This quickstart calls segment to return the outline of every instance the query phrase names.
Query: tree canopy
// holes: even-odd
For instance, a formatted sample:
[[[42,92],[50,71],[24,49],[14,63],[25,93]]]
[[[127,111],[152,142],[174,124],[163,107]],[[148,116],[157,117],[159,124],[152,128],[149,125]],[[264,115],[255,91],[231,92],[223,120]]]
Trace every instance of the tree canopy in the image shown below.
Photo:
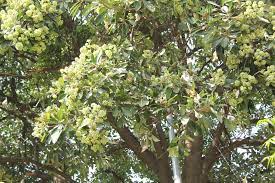
[[[270,182],[274,179],[275,145],[274,129],[275,125],[275,8],[274,1],[252,1],[230,0],[212,1],[198,0],[75,0],[0,0],[0,124],[0,181],[11,182],[155,182],[167,183],[173,182],[173,177],[170,157],[179,157],[183,183],[232,182]],[[170,142],[168,138],[168,128],[172,125],[176,134],[175,138]],[[173,116],[173,125],[167,122],[167,115]]]

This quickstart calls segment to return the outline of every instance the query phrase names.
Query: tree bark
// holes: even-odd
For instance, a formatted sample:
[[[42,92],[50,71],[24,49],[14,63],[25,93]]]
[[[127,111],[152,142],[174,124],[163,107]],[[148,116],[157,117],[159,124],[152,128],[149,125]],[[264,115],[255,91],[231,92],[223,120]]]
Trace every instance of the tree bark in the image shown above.
[[[159,122],[157,125],[157,131],[158,137],[160,140],[159,142],[155,142],[154,144],[156,151],[159,167],[159,175],[161,182],[173,183],[172,182],[172,173],[171,168],[169,164],[169,159],[167,149],[166,138],[165,140],[164,134],[161,126]]]
[[[193,140],[187,140],[186,143],[186,147],[190,150],[190,154],[186,157],[184,161],[183,176],[183,182],[186,183],[202,183],[202,176],[201,178],[202,172],[202,154],[203,140],[202,136],[197,136],[193,137]]]

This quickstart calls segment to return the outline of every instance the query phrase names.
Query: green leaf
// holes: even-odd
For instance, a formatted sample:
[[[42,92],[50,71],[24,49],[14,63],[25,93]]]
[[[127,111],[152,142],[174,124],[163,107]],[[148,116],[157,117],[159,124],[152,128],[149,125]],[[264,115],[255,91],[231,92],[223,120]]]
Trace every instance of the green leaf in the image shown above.
[[[140,100],[141,101],[137,104],[141,107],[143,107],[149,104],[150,101],[146,99],[144,99]]]
[[[219,45],[220,45],[223,40],[223,38],[220,38],[216,40],[213,42],[213,47],[215,48]]]
[[[94,5],[95,4],[91,3],[86,6],[85,7],[82,12],[82,14],[85,18],[94,8]]]
[[[105,53],[108,58],[111,58],[112,56],[112,51],[109,50],[105,50]]]
[[[143,1],[145,7],[151,12],[155,12],[155,6],[149,1],[145,1],[147,0]]]
[[[261,20],[262,22],[269,23],[270,23],[270,21],[262,17],[258,17],[260,21]]]
[[[189,30],[188,26],[186,22],[183,22],[179,23],[179,29],[182,31],[188,31]]]
[[[86,118],[82,121],[82,122],[80,126],[78,127],[81,128],[86,126],[90,123],[90,119]]]
[[[171,88],[167,88],[165,91],[166,97],[168,99],[171,97],[172,93],[173,92]]]
[[[220,112],[216,111],[212,108],[211,109],[213,113],[214,113],[218,120],[218,121],[222,123],[223,121],[223,116]]]
[[[77,14],[79,10],[82,3],[82,1],[79,1],[75,3],[70,9],[72,17],[75,17]]]
[[[188,157],[190,153],[188,149],[184,149],[183,153],[186,158],[187,155]]]
[[[61,105],[59,108],[59,109],[56,114],[56,117],[58,121],[62,121],[63,119],[66,108],[66,106],[65,105]]]
[[[222,39],[221,43],[220,43],[223,48],[226,48],[228,46],[229,42],[229,38],[226,37]]]
[[[114,117],[121,117],[121,112],[118,107],[116,107],[113,109],[113,113]]]
[[[275,128],[275,118],[271,118],[273,119],[263,119],[258,121],[257,124],[258,125],[267,124],[265,125],[269,124]]]
[[[134,109],[133,108],[125,107],[120,108],[122,109],[122,113],[127,117],[132,117],[134,114]]]
[[[141,1],[136,1],[132,3],[133,8],[137,11],[141,9],[142,5]]]
[[[96,18],[95,20],[96,24],[100,24],[103,23],[106,12],[105,13],[99,14]]]
[[[101,59],[103,52],[101,49],[97,56],[96,61],[96,63],[99,63]]]
[[[187,125],[190,119],[189,117],[185,117],[181,119],[182,126],[183,124],[184,126]]]
[[[114,71],[115,74],[120,74],[118,75],[123,74],[127,74],[128,72],[126,68],[115,68]]]
[[[50,132],[49,141],[47,142],[51,143],[51,141],[54,145],[56,143],[59,138],[61,134],[63,129],[63,125],[58,125],[54,127]]]
[[[242,179],[242,183],[248,183],[248,182],[246,177]]]
[[[161,141],[155,136],[153,134],[151,137],[152,141],[157,142]]]
[[[231,121],[227,119],[225,119],[224,122],[226,128],[229,132],[235,130],[236,128],[236,123],[233,122],[235,121]]]

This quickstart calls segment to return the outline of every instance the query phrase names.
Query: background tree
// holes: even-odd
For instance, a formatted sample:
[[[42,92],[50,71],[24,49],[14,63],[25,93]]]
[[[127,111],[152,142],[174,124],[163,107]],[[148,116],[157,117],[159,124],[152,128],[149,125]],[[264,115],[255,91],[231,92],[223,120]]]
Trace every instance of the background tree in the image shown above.
[[[272,168],[274,145],[274,96],[275,79],[274,50],[275,8],[270,1],[226,1],[172,0],[144,1],[126,0],[68,1],[33,0],[9,1],[1,0],[1,69],[0,108],[1,120],[0,179],[7,181],[19,181],[23,179],[27,181],[86,182],[130,182],[137,177],[149,182],[173,182],[169,156],[176,156],[180,158],[183,178],[186,183],[227,182],[246,180],[271,182],[275,172]],[[176,138],[169,144],[167,133],[169,125],[166,121],[167,115],[173,115]],[[266,152],[259,147],[269,138],[266,144],[272,154],[267,162],[261,163]],[[268,123],[264,127],[255,125],[261,119]]]

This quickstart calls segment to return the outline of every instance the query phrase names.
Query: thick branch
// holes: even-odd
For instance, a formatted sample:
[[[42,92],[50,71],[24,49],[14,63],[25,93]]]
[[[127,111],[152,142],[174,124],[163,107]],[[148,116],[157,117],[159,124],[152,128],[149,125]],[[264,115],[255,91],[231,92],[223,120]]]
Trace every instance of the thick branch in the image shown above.
[[[164,132],[160,123],[157,123],[156,126],[157,131],[159,135],[161,145],[163,149],[163,150],[167,152],[168,146],[167,140]]]
[[[125,142],[124,141],[120,141],[114,144],[110,144],[107,148],[107,152],[105,153],[109,154],[113,154],[126,148],[127,148],[127,146]]]
[[[28,79],[32,78],[34,74],[39,74],[43,73],[42,74],[55,72],[59,72],[61,68],[62,69],[70,65],[68,64],[65,65],[49,67],[37,68],[35,68],[25,71],[27,72],[23,75],[22,75],[10,72],[0,72],[0,77],[9,77],[23,79]]]
[[[248,146],[259,146],[263,144],[266,140],[256,140],[250,139],[249,137],[241,140],[237,140],[229,144],[228,146],[222,147],[220,145],[215,148],[212,148],[208,153],[205,158],[204,161],[203,173],[206,174],[210,171],[216,161],[222,156],[224,157],[229,155],[233,152],[231,151],[235,150],[235,149],[245,145]]]
[[[266,140],[267,139],[263,140],[256,140],[250,139],[249,137],[241,140],[237,140],[233,142],[228,146],[221,149],[221,153],[226,156],[227,155],[229,155],[233,150],[237,148],[245,145],[248,146],[259,146],[263,144]]]
[[[224,123],[219,123],[218,127],[217,127],[213,136],[213,139],[211,145],[209,147],[204,159],[203,166],[203,174],[208,174],[208,173],[211,169],[215,161],[217,156],[218,156],[219,151],[218,151],[220,147],[220,139],[223,132],[225,128],[225,127]]]
[[[67,65],[62,65],[51,67],[47,67],[35,68],[28,70],[28,75],[42,73],[46,73],[58,71],[59,73],[60,69],[62,69],[70,65],[71,64],[65,64]]]
[[[27,79],[28,77],[29,76],[19,75],[14,73],[8,72],[1,72],[0,75],[0,77],[13,77],[23,79]]]
[[[0,157],[0,164],[8,164],[6,163],[13,164],[32,164],[41,169],[46,170],[61,176],[67,181],[65,182],[74,182],[69,175],[68,175],[54,167],[50,165],[46,165],[39,162],[26,157],[23,158],[19,157]]]
[[[187,139],[185,142],[186,148],[190,149],[189,150],[189,155],[185,157],[184,162],[183,170],[182,174],[184,182],[187,183],[200,183],[204,182],[200,180],[202,180],[202,154],[203,140],[203,136],[201,135],[197,136],[192,136],[192,140]]]
[[[148,121],[147,119],[147,124],[152,130],[153,135],[157,137],[159,140],[158,142],[154,142],[154,147],[155,145],[156,152],[158,156],[158,157],[156,158],[161,159],[165,158],[168,164],[169,160],[168,159],[168,153],[167,151],[168,147],[166,138],[162,128],[161,124],[158,119],[154,117],[150,117]]]
[[[36,57],[36,55],[26,54],[27,53],[23,54],[19,52],[15,49],[13,49],[13,51],[17,57],[27,59],[34,63],[38,62],[36,60],[37,55]]]
[[[52,179],[51,178],[49,175],[41,173],[42,172],[27,172],[25,175],[29,177],[34,177],[39,178],[43,181],[41,182],[48,182]]]
[[[142,151],[142,148],[138,140],[133,134],[127,127],[118,127],[116,119],[114,117],[110,111],[107,115],[108,120],[111,125],[119,134],[121,138],[125,141],[127,148],[128,148],[133,151],[138,158],[142,161],[150,168],[156,173],[158,174],[159,170],[158,165],[158,161],[154,154],[150,151],[148,150]]]
[[[130,128],[124,127],[119,127],[116,120],[110,111],[109,113],[108,111],[107,116],[108,120],[111,125],[119,134],[121,138],[125,141],[126,145],[127,148],[133,151],[136,156],[144,163],[157,175],[158,175],[159,181],[161,183],[168,183],[172,182],[172,176],[170,172],[169,163],[168,161],[164,163],[164,159],[163,158],[159,159],[156,157],[154,153],[147,149],[142,151],[142,147],[139,141],[129,129]],[[159,149],[160,144],[161,143],[157,144]]]
[[[152,130],[153,135],[157,137],[159,140],[158,142],[154,142],[154,145],[157,156],[158,161],[159,173],[163,176],[167,178],[166,182],[172,180],[172,174],[171,169],[169,163],[168,150],[167,152],[168,147],[166,138],[161,125],[160,120],[154,117],[150,117],[147,121],[147,123]]]

